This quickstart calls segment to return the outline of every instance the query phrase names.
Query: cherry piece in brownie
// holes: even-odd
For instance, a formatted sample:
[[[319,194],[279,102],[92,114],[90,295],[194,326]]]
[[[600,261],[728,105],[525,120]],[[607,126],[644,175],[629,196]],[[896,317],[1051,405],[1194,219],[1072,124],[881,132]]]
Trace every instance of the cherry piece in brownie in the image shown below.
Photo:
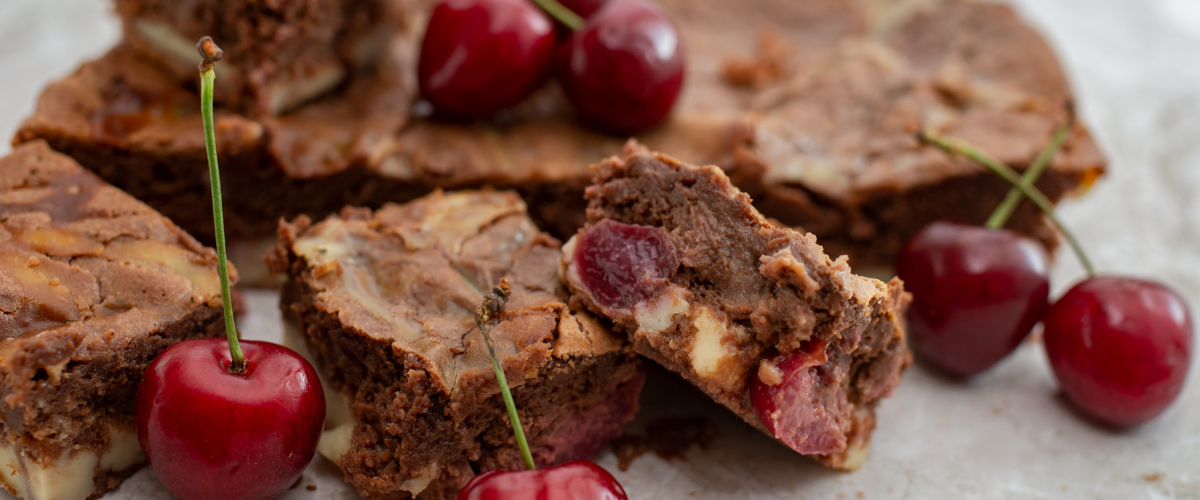
[[[610,319],[632,342],[636,351],[677,372],[748,422],[792,448],[835,468],[856,469],[865,457],[879,400],[889,395],[910,362],[902,321],[908,298],[899,279],[886,283],[852,274],[845,257],[831,261],[812,236],[769,222],[751,206],[749,197],[732,186],[719,168],[689,166],[666,156],[634,150],[624,159],[612,158],[597,165],[595,183],[587,189],[589,223],[564,246],[561,273],[573,295],[573,300]]]
[[[148,362],[172,344],[185,339],[224,335],[216,255],[162,216],[87,171],[67,157],[52,151],[44,142],[35,141],[19,147],[0,161],[0,416],[0,487],[26,500],[81,500],[96,497],[115,487],[144,462],[135,431],[134,395]]]
[[[343,468],[345,479],[367,498],[451,499],[478,472],[495,469],[519,469],[523,466],[483,339],[472,318],[487,291],[506,278],[513,291],[498,321],[489,329],[537,463],[544,465],[589,458],[607,441],[619,435],[635,413],[643,378],[637,358],[625,341],[613,335],[587,312],[570,310],[556,272],[561,253],[558,241],[539,232],[526,214],[524,204],[514,192],[467,191],[444,194],[438,191],[404,205],[387,204],[376,212],[353,208],[315,224],[305,217],[280,227],[280,242],[269,258],[273,270],[289,276],[281,295],[285,320],[299,331],[335,397],[320,451]]]

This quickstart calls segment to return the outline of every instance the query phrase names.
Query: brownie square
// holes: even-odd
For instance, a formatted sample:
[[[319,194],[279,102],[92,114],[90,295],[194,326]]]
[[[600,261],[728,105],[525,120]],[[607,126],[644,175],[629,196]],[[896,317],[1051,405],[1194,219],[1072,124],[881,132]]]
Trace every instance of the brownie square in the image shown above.
[[[196,43],[203,36],[211,36],[226,53],[218,73],[215,100],[253,116],[278,114],[330,91],[342,84],[355,74],[373,69],[384,53],[391,34],[404,19],[401,3],[393,0],[316,0],[294,1],[253,0],[116,0],[116,11],[121,17],[125,39],[133,48],[163,65],[181,82],[195,83],[198,74]]]
[[[216,254],[145,205],[97,178],[67,157],[52,151],[44,142],[34,141],[18,147],[8,156],[0,159],[0,416],[0,482],[7,491],[24,499],[85,500],[109,491],[144,462],[135,431],[135,394],[146,365],[168,346],[185,339],[224,335]]]
[[[346,480],[367,498],[451,499],[479,471],[520,468],[522,464],[486,348],[472,315],[487,292],[505,278],[513,290],[498,321],[489,328],[537,464],[547,465],[591,457],[607,441],[620,435],[638,408],[637,400],[644,378],[632,349],[589,314],[569,308],[556,272],[560,243],[537,230],[517,193],[490,191],[436,192],[404,205],[389,204],[376,211],[350,208],[314,224],[306,216],[280,226],[278,246],[268,259],[274,271],[288,275],[280,300],[286,322],[300,334],[335,397],[319,450],[342,469]]]
[[[587,189],[589,223],[564,246],[561,275],[572,292],[572,300],[611,320],[616,330],[627,335],[635,350],[679,374],[747,422],[799,452],[834,468],[855,469],[865,460],[879,400],[891,393],[912,358],[905,344],[903,319],[909,298],[898,278],[886,283],[852,274],[846,258],[829,259],[814,236],[768,222],[717,167],[694,167],[668,157],[632,148],[626,159],[612,158],[597,165],[595,183]]]

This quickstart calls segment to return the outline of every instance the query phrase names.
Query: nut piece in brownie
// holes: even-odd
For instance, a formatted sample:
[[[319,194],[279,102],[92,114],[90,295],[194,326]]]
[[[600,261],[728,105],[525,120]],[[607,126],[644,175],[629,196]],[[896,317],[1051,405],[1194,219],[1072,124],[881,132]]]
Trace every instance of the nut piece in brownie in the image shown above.
[[[1010,187],[970,161],[955,159],[914,139],[913,132],[927,126],[970,141],[1017,169],[1026,169],[1065,118],[1071,88],[1048,45],[1007,6],[994,3],[938,0],[923,3],[843,0],[661,0],[689,49],[686,83],[669,121],[638,136],[638,141],[692,163],[720,165],[766,216],[813,233],[833,255],[848,254],[857,267],[890,265],[901,244],[929,222],[945,219],[982,223]],[[625,138],[598,134],[582,125],[557,88],[551,85],[494,121],[464,125],[430,119],[420,112],[413,80],[422,27],[415,21],[400,27],[388,59],[398,77],[367,79],[276,119],[248,119],[228,108],[218,112],[229,195],[230,235],[235,239],[271,237],[277,219],[304,214],[320,218],[347,205],[377,207],[388,201],[408,201],[435,188],[458,189],[488,185],[520,191],[539,226],[560,238],[568,237],[585,221],[582,193],[592,177],[586,166],[621,150]],[[133,76],[146,59],[121,46],[105,57],[112,69],[90,63],[47,89],[15,141],[43,138],[204,239],[210,230],[206,183],[194,173],[205,169],[200,127],[185,126],[169,103],[178,86],[174,78]],[[1085,187],[1104,169],[1105,159],[1081,124],[1037,184],[1054,201]],[[1022,205],[1008,225],[1054,246],[1057,238],[1036,209]]]
[[[195,44],[202,36],[212,36],[225,51],[225,63],[218,75],[216,100],[255,116],[278,114],[332,90],[357,72],[373,68],[385,51],[385,46],[402,18],[398,2],[391,0],[316,0],[294,1],[244,0],[116,0],[116,9],[122,20],[125,38],[132,47],[165,67],[181,82],[194,83],[197,78],[197,56]]]
[[[898,278],[886,283],[852,274],[845,256],[831,261],[813,237],[767,221],[750,205],[750,197],[734,188],[719,168],[689,166],[666,156],[638,151],[634,149],[626,159],[611,158],[597,165],[595,183],[587,189],[589,223],[564,246],[561,273],[576,300],[613,321],[616,329],[628,335],[636,351],[678,373],[751,424],[795,450],[835,468],[856,469],[863,461],[875,421],[874,410],[880,399],[889,395],[910,362],[902,321],[908,298]]]
[[[343,469],[346,480],[367,498],[451,499],[478,471],[523,467],[483,339],[472,318],[487,291],[506,278],[513,291],[497,323],[489,329],[537,463],[544,465],[591,457],[607,441],[619,435],[634,415],[643,379],[635,353],[586,312],[570,310],[556,271],[561,252],[557,241],[537,231],[517,193],[489,191],[435,192],[404,205],[389,204],[378,210],[350,209],[314,224],[305,216],[280,227],[280,242],[269,258],[273,271],[288,274],[281,301],[286,321],[301,333],[322,374],[349,407],[346,417],[333,410],[319,450]]]
[[[22,145],[0,160],[0,416],[0,486],[23,499],[85,500],[112,489],[144,462],[135,431],[134,397],[146,365],[165,348],[184,339],[224,335],[216,255],[159,214],[38,141]]]

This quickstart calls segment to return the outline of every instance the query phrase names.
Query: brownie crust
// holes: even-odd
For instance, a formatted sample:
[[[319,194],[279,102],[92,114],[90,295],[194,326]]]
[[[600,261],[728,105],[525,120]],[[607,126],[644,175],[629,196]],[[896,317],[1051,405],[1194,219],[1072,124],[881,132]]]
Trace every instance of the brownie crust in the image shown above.
[[[353,429],[347,448],[334,458],[348,481],[366,498],[452,498],[478,472],[500,468],[520,469],[521,461],[481,335],[471,319],[485,292],[505,278],[514,290],[498,322],[489,327],[536,461],[543,466],[592,456],[606,441],[619,435],[634,415],[643,378],[633,351],[586,312],[571,310],[557,276],[558,242],[536,230],[517,193],[486,191],[443,194],[439,191],[404,205],[388,205],[377,211],[347,208],[339,215],[314,224],[304,217],[280,226],[280,243],[269,257],[273,271],[289,275],[280,299],[285,319],[301,333],[318,366],[351,409]]]

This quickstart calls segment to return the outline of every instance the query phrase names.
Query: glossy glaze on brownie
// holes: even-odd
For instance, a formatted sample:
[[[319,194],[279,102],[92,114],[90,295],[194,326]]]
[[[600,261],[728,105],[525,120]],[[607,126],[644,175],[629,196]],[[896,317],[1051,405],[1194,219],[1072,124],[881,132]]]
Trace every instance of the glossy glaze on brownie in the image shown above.
[[[981,223],[1009,187],[974,164],[917,142],[913,133],[926,125],[971,141],[1018,169],[1026,167],[1065,119],[1070,89],[1049,46],[1006,5],[945,0],[920,3],[867,0],[752,0],[664,0],[663,5],[681,31],[688,62],[685,87],[669,121],[636,137],[644,144],[692,163],[720,165],[766,216],[815,233],[832,255],[848,254],[856,265],[889,265],[900,244],[926,224],[942,218]],[[489,121],[463,125],[430,118],[428,104],[419,102],[412,80],[422,26],[409,24],[398,31],[391,54],[393,76],[334,94],[276,120],[253,120],[226,113],[229,130],[244,147],[225,161],[230,197],[248,205],[231,211],[231,235],[240,238],[268,235],[278,217],[304,213],[318,218],[348,203],[365,206],[408,200],[436,188],[454,189],[487,185],[520,190],[538,226],[564,239],[584,222],[582,192],[591,177],[585,166],[620,151],[626,138],[598,134],[581,125],[555,84]],[[105,59],[116,69],[98,70],[94,62],[45,91],[35,115],[20,129],[16,142],[42,137],[88,166],[119,163],[129,167],[101,174],[201,235],[207,211],[202,178],[187,173],[204,166],[199,127],[186,129],[149,111],[134,129],[106,135],[82,126],[114,113],[114,95],[138,61],[119,47]],[[1105,160],[1081,124],[1038,184],[1053,200],[1086,187],[1103,171]],[[1008,224],[1054,246],[1056,238],[1038,212],[1024,205]],[[130,85],[150,110],[166,89],[155,83]]]
[[[888,283],[853,275],[844,257],[832,261],[813,236],[768,222],[717,167],[696,167],[631,146],[629,157],[608,159],[595,166],[596,180],[587,190],[589,223],[564,246],[561,273],[575,300],[615,323],[615,329],[628,335],[636,351],[678,373],[751,424],[771,434],[757,416],[751,400],[752,378],[776,385],[780,376],[771,360],[774,355],[802,354],[812,358],[819,382],[808,395],[810,406],[796,408],[808,414],[816,434],[804,436],[795,448],[832,467],[852,469],[862,464],[875,422],[874,407],[894,389],[911,358],[904,341],[903,316],[909,299],[898,278]],[[621,260],[606,253],[618,251],[639,254],[629,268],[654,259],[657,268],[628,274],[607,264]],[[608,233],[619,229],[636,238],[619,245],[597,246]],[[609,293],[615,283],[623,294]]]
[[[280,243],[269,257],[273,270],[289,276],[281,297],[285,319],[300,331],[323,374],[350,408],[348,419],[332,418],[320,448],[344,470],[346,480],[367,498],[450,499],[477,472],[500,468],[520,469],[521,463],[485,345],[472,317],[486,293],[504,277],[514,290],[498,322],[489,328],[537,462],[543,465],[590,457],[633,418],[643,378],[633,351],[586,312],[569,309],[556,270],[560,253],[558,241],[538,231],[526,214],[524,204],[514,192],[467,191],[444,194],[439,191],[404,205],[387,204],[376,212],[355,208],[313,224],[306,216],[280,226]]]
[[[211,36],[225,52],[216,89],[216,100],[253,116],[278,114],[332,90],[360,72],[372,70],[385,52],[388,39],[403,19],[402,2],[393,0],[296,0],[283,2],[266,0],[215,0],[193,1],[159,0],[116,0],[116,11],[121,16],[125,38],[134,49],[168,68],[178,81],[194,85],[197,76],[195,43],[203,36]]]
[[[0,416],[0,482],[8,491],[28,499],[82,500],[109,491],[144,462],[134,431],[134,395],[146,365],[165,348],[183,339],[223,335],[216,255],[153,210],[103,181],[38,140],[16,148],[9,156],[0,159]],[[38,469],[52,470],[37,484]]]

